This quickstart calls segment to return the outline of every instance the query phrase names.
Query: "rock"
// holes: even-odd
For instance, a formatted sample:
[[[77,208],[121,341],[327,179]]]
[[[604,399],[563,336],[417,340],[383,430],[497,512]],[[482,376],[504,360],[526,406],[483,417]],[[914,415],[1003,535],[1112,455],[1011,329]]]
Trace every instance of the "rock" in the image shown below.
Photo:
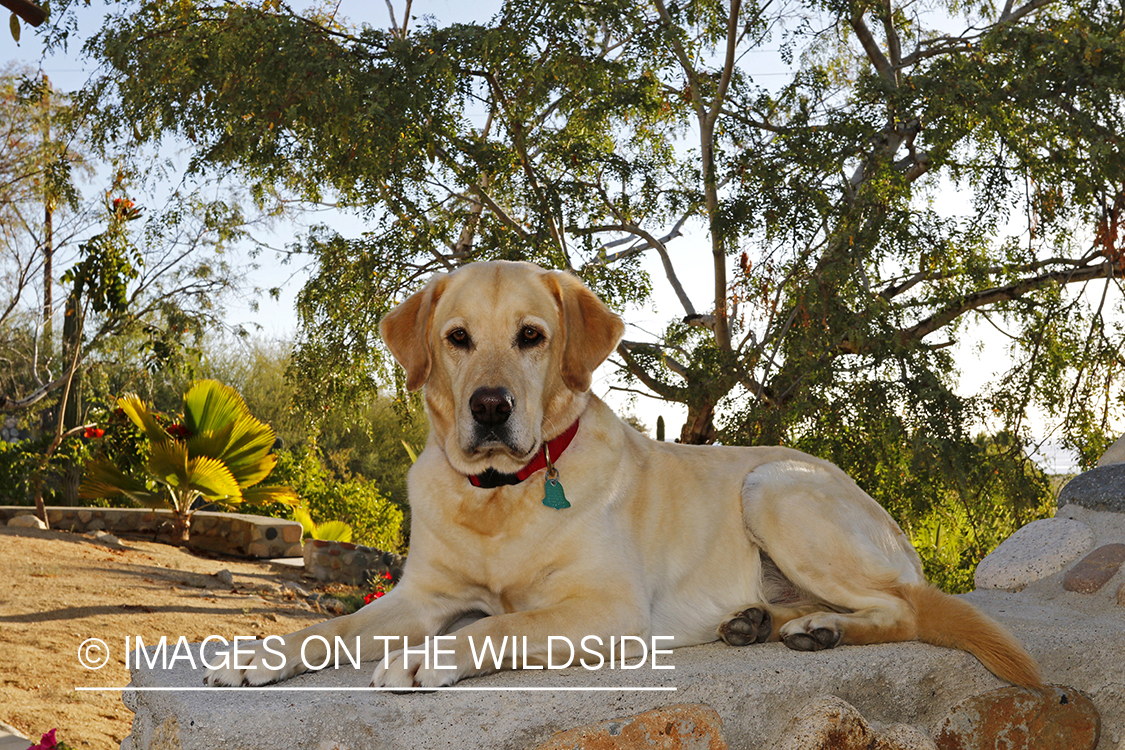
[[[1087,551],[1095,543],[1095,533],[1085,524],[1076,520],[1061,518],[1036,520],[1022,527],[1001,544],[978,565],[975,575],[975,587],[983,589],[1018,589],[1061,570],[1069,563]]]
[[[233,586],[233,575],[229,570],[223,569],[214,574],[219,583],[223,584],[225,586]]]
[[[26,528],[47,529],[46,524],[36,516],[29,514],[25,514],[11,518],[6,525],[12,528]]]
[[[304,598],[308,597],[310,592],[308,590],[297,584],[292,582],[282,582],[282,588],[287,592],[285,593],[291,592],[298,597]]]
[[[1125,434],[1114,442],[1097,462],[1098,467],[1125,462]]]
[[[882,731],[864,719],[857,709],[845,701],[835,696],[826,696],[817,699],[806,705],[789,723],[778,740],[770,746],[776,750],[936,750],[933,741],[919,730],[902,724],[896,724]]]
[[[258,540],[250,543],[247,548],[247,555],[252,557],[267,558],[273,556],[272,547],[269,542]]]
[[[722,721],[715,710],[703,704],[676,704],[630,717],[593,723],[556,734],[546,742],[536,747],[535,750],[632,750],[636,748],[659,750],[727,750],[728,746],[722,735]]]
[[[1125,559],[1125,544],[1118,543],[1104,545],[1093,551],[1067,572],[1062,585],[1068,591],[1083,593],[1093,593],[1097,591],[1117,573]]]
[[[1049,686],[1042,694],[1020,688],[1006,687],[971,697],[954,706],[948,715],[938,724],[934,737],[938,750],[992,750],[999,747],[1008,750],[1094,750],[1100,736],[1100,715],[1090,700],[1073,689],[1062,686]]]
[[[119,539],[114,535],[101,530],[96,530],[83,535],[95,542],[116,549],[124,549],[125,547],[121,544]]]
[[[347,608],[340,600],[330,597],[322,597],[316,602],[326,611],[338,615],[342,615],[347,613]]]
[[[905,750],[936,750],[936,745],[930,736],[918,728],[904,724],[891,724],[882,729],[881,733],[883,738],[891,748],[901,748]],[[879,726],[873,723],[872,726]]]
[[[1078,475],[1064,486],[1059,495],[1059,505],[1076,504],[1093,510],[1125,513],[1125,463],[1117,463],[1096,468]]]

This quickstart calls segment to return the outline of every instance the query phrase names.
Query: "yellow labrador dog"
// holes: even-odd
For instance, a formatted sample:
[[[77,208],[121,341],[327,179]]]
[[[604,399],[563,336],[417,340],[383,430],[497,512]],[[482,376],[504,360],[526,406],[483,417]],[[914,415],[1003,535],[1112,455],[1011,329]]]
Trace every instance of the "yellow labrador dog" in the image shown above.
[[[214,685],[265,684],[328,662],[331,644],[361,642],[364,659],[380,659],[372,684],[391,687],[439,687],[497,669],[546,664],[565,643],[605,655],[625,636],[630,649],[656,635],[661,649],[722,640],[734,646],[779,640],[792,649],[807,650],[917,639],[969,651],[1002,679],[1031,688],[1042,684],[1034,661],[1001,626],[966,603],[926,585],[916,551],[890,516],[834,464],[782,447],[690,446],[655,442],[626,425],[589,390],[593,371],[614,349],[624,329],[621,320],[573,276],[522,263],[489,261],[439,276],[384,317],[381,328],[386,344],[406,372],[408,389],[422,388],[433,432],[408,477],[413,531],[402,583],[359,611],[280,638],[252,644],[241,662],[210,669],[205,681]],[[486,642],[518,644],[519,659],[479,658]],[[444,635],[438,656],[418,648],[427,637]]]

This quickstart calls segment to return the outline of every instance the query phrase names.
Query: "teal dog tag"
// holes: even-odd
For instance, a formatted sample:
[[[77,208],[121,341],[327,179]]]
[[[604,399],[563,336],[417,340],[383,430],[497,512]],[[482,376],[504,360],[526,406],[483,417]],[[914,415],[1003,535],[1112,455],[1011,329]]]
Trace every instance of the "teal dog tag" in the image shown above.
[[[555,509],[565,509],[571,507],[571,503],[566,499],[563,486],[558,479],[558,472],[552,467],[548,472],[545,484],[545,495],[542,501],[543,505]]]

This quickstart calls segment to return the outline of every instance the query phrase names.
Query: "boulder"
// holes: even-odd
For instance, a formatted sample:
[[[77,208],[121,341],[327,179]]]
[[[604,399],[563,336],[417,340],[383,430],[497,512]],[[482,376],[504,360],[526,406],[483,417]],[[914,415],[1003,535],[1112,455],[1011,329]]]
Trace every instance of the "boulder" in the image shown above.
[[[1090,700],[1072,688],[1054,686],[1041,693],[1012,687],[1004,688],[968,698],[955,706],[937,728],[935,738],[938,750],[994,750],[1000,748],[1008,750],[1094,750],[1100,738],[1100,715]]]
[[[1057,572],[1091,548],[1095,539],[1094,532],[1085,524],[1077,520],[1062,518],[1051,518],[1034,521],[1021,528],[1001,544],[979,564],[975,572],[975,585],[982,589],[1018,589]]]
[[[534,750],[633,750],[637,748],[656,750],[727,750],[728,746],[722,735],[722,722],[717,713],[708,706],[680,704],[653,710],[634,716],[594,723],[558,733]]]
[[[1060,507],[1073,504],[1092,510],[1120,513],[1125,513],[1125,463],[1115,463],[1095,468],[1081,474],[1070,480],[1061,490],[1058,503]]]
[[[815,700],[803,708],[790,722],[775,745],[776,750],[937,750],[933,741],[925,732],[908,725],[898,724],[882,729],[876,724],[870,723],[850,704],[834,696],[826,696]]]
[[[47,525],[36,516],[29,514],[14,516],[7,522],[7,526],[13,528],[24,528],[47,529]]]

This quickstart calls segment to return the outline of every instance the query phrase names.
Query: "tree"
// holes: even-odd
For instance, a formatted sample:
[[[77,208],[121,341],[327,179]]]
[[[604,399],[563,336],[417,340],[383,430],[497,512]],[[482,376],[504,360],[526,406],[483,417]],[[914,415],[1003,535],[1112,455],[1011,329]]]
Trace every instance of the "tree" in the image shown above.
[[[815,449],[861,475],[886,477],[886,466],[915,473],[920,483],[880,482],[869,488],[883,501],[931,513],[948,501],[982,514],[994,510],[968,467],[986,455],[973,434],[985,425],[1004,435],[1002,459],[1012,476],[1028,471],[1029,415],[1036,408],[1060,425],[1058,435],[1088,461],[1098,454],[1119,408],[1120,339],[1107,321],[1119,307],[1125,175],[1121,145],[1125,67],[1122,7],[1098,0],[928,6],[812,0],[798,6],[751,2],[508,1],[490,22],[440,26],[406,17],[385,29],[346,26],[328,11],[296,12],[284,4],[148,1],[110,18],[85,49],[107,72],[88,93],[100,142],[150,143],[174,135],[191,142],[198,171],[236,169],[259,187],[312,201],[328,196],[372,222],[370,233],[350,238],[324,227],[303,240],[317,267],[299,299],[303,330],[296,366],[307,403],[347,402],[388,374],[374,331],[379,316],[430,273],[482,258],[527,259],[577,272],[612,304],[645,303],[653,281],[640,271],[640,256],[654,254],[684,313],[653,338],[628,335],[616,355],[629,386],[688,407],[682,442],[782,442]],[[976,322],[998,327],[1010,338],[1011,370],[982,393],[959,395],[951,346]],[[779,86],[763,86],[747,55],[770,44],[791,64],[792,76]],[[1009,503],[1012,522],[1040,511],[1045,483],[1031,482]],[[707,300],[693,300],[682,280],[685,269],[705,266],[713,280]],[[855,446],[909,446],[897,462]],[[705,249],[677,248],[675,240],[688,232],[706,237]],[[965,208],[942,206],[939,196],[962,195]]]
[[[0,411],[20,413],[57,402],[59,394],[72,385],[70,427],[78,421],[80,388],[73,381],[124,338],[139,336],[149,367],[177,359],[187,339],[224,324],[222,297],[235,287],[241,272],[223,254],[247,234],[248,219],[219,200],[208,199],[203,189],[182,189],[157,199],[152,190],[162,164],[137,160],[131,166],[113,170],[107,186],[85,201],[80,194],[80,181],[95,179],[90,160],[82,151],[81,120],[65,95],[49,91],[45,82],[19,73],[3,78],[0,120],[7,135],[0,147],[0,258],[5,283],[0,304],[0,352],[3,364]],[[154,198],[151,206],[137,206],[131,198],[138,193]]]
[[[289,486],[262,484],[278,463],[271,451],[276,437],[271,428],[254,417],[236,391],[215,381],[207,380],[195,382],[184,395],[180,418],[172,422],[136,396],[128,393],[117,401],[118,408],[147,438],[148,455],[139,474],[123,469],[107,457],[97,457],[87,463],[79,493],[86,498],[126,498],[139,505],[169,507],[174,515],[173,540],[182,545],[189,541],[191,518],[200,500],[226,506],[283,504],[296,505],[299,499]]]

